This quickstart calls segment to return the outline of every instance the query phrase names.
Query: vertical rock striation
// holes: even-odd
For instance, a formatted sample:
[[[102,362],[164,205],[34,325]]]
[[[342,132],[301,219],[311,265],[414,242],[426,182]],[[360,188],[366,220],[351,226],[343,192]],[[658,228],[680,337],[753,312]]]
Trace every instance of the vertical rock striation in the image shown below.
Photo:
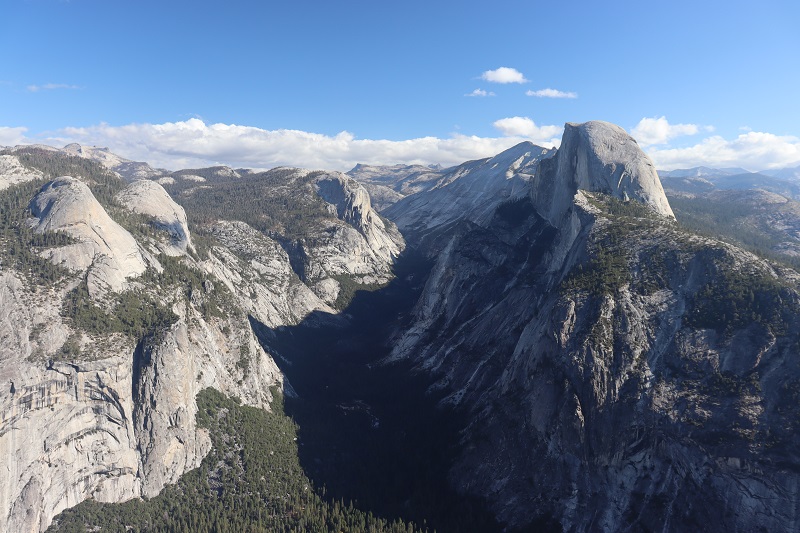
[[[499,204],[528,195],[529,181],[536,173],[540,163],[553,155],[553,151],[535,145],[529,142],[523,142],[491,158],[467,162],[449,170],[431,189],[407,196],[386,209],[384,213],[406,233],[426,233],[436,228],[445,228],[464,220],[481,225],[489,221]]]
[[[652,161],[639,147],[635,140],[618,126],[603,121],[592,121],[581,124],[566,123],[561,145],[555,157],[543,161],[532,190],[532,197],[539,213],[553,225],[559,225],[561,217],[572,206],[574,195],[580,190],[603,193],[624,201],[634,200],[643,203],[660,215],[670,218],[674,217]]]
[[[276,365],[255,338],[248,319],[249,294],[242,294],[230,278],[238,270],[253,270],[222,245],[202,263],[185,256],[179,280],[152,274],[154,287],[141,282],[146,269],[163,268],[128,231],[113,220],[82,181],[63,176],[46,184],[30,203],[35,232],[62,231],[78,242],[42,251],[45,257],[77,273],[49,286],[36,285],[35,279],[12,270],[4,261],[0,273],[0,384],[0,531],[43,531],[57,513],[90,497],[99,501],[118,502],[137,497],[151,497],[201,461],[211,445],[207,435],[195,429],[196,393],[211,386],[256,407],[269,408],[273,387],[281,388],[283,379]],[[171,306],[175,321],[136,338],[95,325],[86,331],[64,313],[66,296],[81,280],[86,278],[94,314],[111,312],[118,298],[138,293],[142,313],[151,305]],[[192,244],[184,213],[157,184],[134,184],[119,196],[120,201],[174,229],[180,251]],[[266,293],[252,305],[254,313],[273,325],[300,320],[300,314],[284,313],[296,291],[276,291]],[[307,311],[323,305],[311,295],[312,303],[296,306]],[[284,252],[277,270],[292,273]],[[185,286],[192,276],[203,279],[200,287]],[[210,314],[208,300],[221,308]],[[263,282],[261,272],[251,277]]]
[[[672,223],[673,216],[651,164],[628,135],[616,126],[594,122],[566,126],[564,140],[555,157],[542,161],[526,198],[501,205],[484,225],[451,225],[440,239],[436,263],[415,310],[415,322],[396,339],[393,357],[406,359],[434,377],[450,403],[467,413],[461,450],[450,473],[452,482],[464,491],[487,499],[500,520],[515,528],[562,528],[567,531],[690,530],[701,528],[723,531],[796,530],[800,503],[796,424],[800,411],[793,399],[799,389],[800,275],[777,267],[734,247],[686,233]]]

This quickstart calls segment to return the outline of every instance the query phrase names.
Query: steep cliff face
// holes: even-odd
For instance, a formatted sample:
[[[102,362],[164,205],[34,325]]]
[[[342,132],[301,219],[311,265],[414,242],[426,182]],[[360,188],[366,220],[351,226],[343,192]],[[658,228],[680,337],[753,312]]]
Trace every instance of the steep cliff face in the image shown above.
[[[38,531],[47,525],[54,514],[92,495],[102,501],[116,501],[138,494],[138,460],[131,416],[133,406],[130,398],[131,366],[125,356],[113,354],[124,351],[126,343],[118,338],[108,338],[110,356],[100,361],[49,362],[47,358],[58,351],[68,338],[71,329],[60,318],[57,293],[47,289],[32,289],[12,272],[4,270],[0,276],[0,306],[4,316],[0,327],[4,341],[0,344],[0,375],[3,385],[0,395],[0,444],[4,473],[0,496],[0,528],[7,531]],[[93,343],[88,339],[80,339],[87,346]]]
[[[277,242],[242,221],[219,221],[211,227],[211,232],[221,245],[215,248],[212,259],[205,266],[234,293],[240,295],[239,305],[264,326],[275,328],[285,324],[296,324],[313,311],[335,312],[302,282],[292,268],[288,254]]]
[[[151,497],[188,470],[198,465],[209,449],[208,436],[195,430],[195,394],[207,386],[241,398],[247,404],[267,408],[271,399],[269,387],[281,384],[280,372],[255,339],[244,314],[233,313],[225,320],[205,317],[192,302],[176,301],[177,321],[155,337],[145,337],[137,343],[124,335],[86,335],[60,317],[59,295],[42,290],[32,292],[12,273],[3,273],[0,300],[4,314],[1,330],[5,338],[0,354],[0,377],[4,385],[0,398],[0,444],[6,475],[2,484],[0,529],[11,531],[39,531],[45,529],[55,514],[91,496],[98,501],[117,502],[140,496]],[[63,346],[77,332],[80,354],[64,359]]]
[[[424,233],[466,220],[479,224],[486,224],[499,204],[528,194],[530,178],[536,174],[540,162],[552,156],[552,151],[535,145],[529,142],[524,142],[503,152],[492,158],[468,162],[451,169],[430,190],[410,195],[386,209],[385,215],[405,232]]]
[[[342,307],[356,289],[386,283],[392,278],[392,263],[405,246],[404,240],[394,225],[379,216],[372,206],[368,193],[358,182],[340,173],[281,167],[264,172],[242,172],[233,176],[219,168],[191,170],[195,174],[173,173],[175,182],[165,187],[191,213],[199,224],[213,233],[217,233],[219,221],[243,223],[270,242],[278,244],[287,252],[294,273],[326,304]],[[189,180],[190,176],[204,180],[201,185]]]
[[[311,309],[329,309],[296,278],[284,251],[272,243],[253,240],[248,243],[249,256],[242,248],[244,239],[219,239],[201,259],[186,255],[192,242],[183,212],[156,183],[132,185],[117,196],[117,201],[146,218],[126,218],[121,208],[101,205],[83,181],[63,176],[45,184],[37,194],[35,184],[29,186],[31,227],[43,236],[65,231],[73,242],[53,246],[22,243],[49,260],[68,268],[58,271],[54,282],[39,278],[41,269],[15,270],[22,264],[7,260],[12,242],[4,240],[0,276],[0,441],[4,474],[0,487],[0,531],[42,531],[56,513],[87,498],[111,502],[154,495],[185,472],[198,465],[210,447],[209,437],[195,427],[195,395],[210,386],[256,407],[269,408],[273,387],[282,388],[282,373],[254,337],[249,316],[273,326],[299,321]],[[165,244],[181,254],[173,258],[163,254]],[[125,230],[109,213],[124,217]],[[17,197],[22,189],[13,188],[6,193]]]
[[[561,145],[555,158],[543,162],[532,191],[532,197],[539,213],[553,225],[559,225],[561,216],[571,207],[575,193],[579,190],[600,192],[625,201],[636,200],[646,205],[662,216],[674,218],[652,161],[641,150],[635,140],[618,126],[603,121],[593,121],[580,124],[566,123]]]
[[[458,225],[445,242],[417,307],[414,324],[397,338],[392,358],[404,358],[438,379],[436,386],[447,393],[446,401],[469,413],[460,454],[450,478],[463,491],[487,498],[500,519],[513,527],[560,527],[572,531],[623,530],[633,527],[681,532],[710,524],[725,531],[790,530],[797,528],[800,478],[790,465],[796,464],[796,392],[800,378],[797,353],[800,312],[799,277],[794,271],[778,268],[739,249],[685,232],[672,223],[671,212],[646,164],[634,173],[630,162],[643,159],[625,149],[617,162],[604,150],[619,147],[615,129],[589,126],[567,126],[579,139],[565,141],[556,157],[546,162],[532,184],[530,196],[502,204],[484,225]],[[595,148],[581,156],[576,144]],[[584,129],[592,133],[591,143],[581,139]]]
[[[118,292],[126,287],[126,279],[142,274],[147,267],[143,253],[135,239],[110,217],[94,196],[87,185],[72,177],[64,176],[47,183],[31,202],[30,211],[34,218],[33,227],[38,233],[63,231],[73,237],[77,243],[49,249],[45,253],[52,262],[63,265],[73,271],[87,272],[87,284],[91,295],[98,296],[108,291]]]
[[[256,340],[244,314],[235,313],[226,320],[206,320],[194,305],[190,304],[179,310],[186,314],[159,338],[140,342],[133,352],[132,420],[139,458],[138,478],[141,482],[141,497],[155,497],[166,484],[173,483],[185,472],[197,466],[210,448],[210,441],[204,432],[196,430],[196,395],[205,388],[212,387],[229,395],[239,397],[245,404],[267,408],[272,400],[270,387],[282,385],[282,377],[272,358],[264,352]]]
[[[797,409],[787,397],[797,384],[796,334],[790,325],[798,322],[796,281],[787,289],[780,274],[749,255],[708,242],[692,241],[670,229],[653,226],[647,239],[626,236],[624,243],[609,243],[606,236],[620,228],[600,219],[578,246],[589,258],[559,284],[540,267],[526,272],[525,281],[511,279],[502,272],[533,266],[520,260],[525,249],[516,248],[519,260],[504,260],[498,265],[474,259],[475,235],[467,234],[448,258],[459,283],[438,298],[447,304],[427,308],[429,322],[445,325],[445,338],[416,344],[408,353],[423,353],[421,363],[438,373],[452,400],[475,415],[466,432],[465,451],[451,475],[457,484],[477,494],[489,495],[500,518],[516,526],[549,515],[570,531],[620,530],[635,522],[678,532],[702,524],[721,524],[724,530],[750,531],[762,525],[781,530],[796,528],[797,475],[781,466],[794,463],[793,417]],[[732,297],[736,285],[751,277],[762,280],[752,294]],[[780,301],[788,315],[771,317],[765,309]],[[732,299],[739,317],[722,318]]]
[[[279,195],[287,193],[281,190],[288,185],[291,195],[305,198],[306,205],[312,205],[317,212],[304,217],[302,232],[290,231],[278,232],[297,275],[328,305],[342,304],[342,294],[356,287],[384,284],[392,278],[392,267],[394,260],[405,247],[404,239],[393,223],[384,219],[372,208],[370,196],[362,185],[345,175],[337,172],[311,172],[300,169],[282,169],[288,175],[284,177],[284,187],[272,189]]]
[[[3,390],[2,432],[0,439],[5,464],[2,500],[4,512],[0,524],[7,531],[41,531],[56,513],[89,497],[102,501],[121,501],[139,494],[138,461],[135,439],[130,417],[132,408],[129,396],[118,397],[117,383],[130,379],[130,364],[122,358],[112,358],[101,363],[65,365],[57,364],[48,369],[31,367],[12,374],[16,388],[14,396]]]
[[[335,274],[345,274],[366,275],[369,283],[384,283],[390,279],[392,262],[404,248],[404,240],[394,225],[381,218],[372,208],[369,194],[359,183],[343,174],[331,173],[318,177],[314,184],[317,192],[322,199],[335,209],[336,217],[348,226],[334,231],[334,237],[329,244],[335,251],[326,253],[321,250],[324,246],[319,246],[320,250],[312,250],[311,255],[328,255],[317,260],[321,268]],[[350,236],[351,229],[359,234]],[[338,233],[341,243],[335,241]]]

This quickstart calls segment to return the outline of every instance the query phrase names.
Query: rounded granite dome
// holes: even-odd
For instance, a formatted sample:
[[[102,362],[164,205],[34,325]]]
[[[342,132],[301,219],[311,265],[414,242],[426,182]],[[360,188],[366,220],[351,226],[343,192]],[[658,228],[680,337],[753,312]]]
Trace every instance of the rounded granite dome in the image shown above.
[[[590,191],[602,192],[623,200],[636,200],[648,205],[656,212],[666,217],[675,218],[652,161],[641,149],[635,139],[619,126],[604,121],[591,121],[582,124],[566,123],[559,155],[559,164],[562,160],[562,152],[566,164],[572,172],[574,183],[578,189]]]
[[[675,218],[652,162],[631,136],[620,127],[604,121],[592,121],[581,124],[566,123],[561,144],[555,157],[544,161],[531,194],[540,214],[556,225],[563,214],[568,211],[578,190],[603,193],[625,201],[632,200],[641,202],[660,215],[671,219]]]

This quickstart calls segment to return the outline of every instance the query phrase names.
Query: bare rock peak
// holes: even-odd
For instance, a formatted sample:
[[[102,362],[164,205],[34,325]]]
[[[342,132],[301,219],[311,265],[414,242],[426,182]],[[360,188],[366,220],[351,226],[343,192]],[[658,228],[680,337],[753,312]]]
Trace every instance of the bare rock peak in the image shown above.
[[[152,217],[157,225],[168,232],[171,238],[170,242],[163,251],[169,255],[180,255],[186,253],[187,249],[193,248],[186,214],[183,208],[175,202],[166,191],[161,184],[154,181],[141,179],[133,182],[116,196],[116,201],[125,208],[137,213]]]
[[[645,204],[658,214],[670,218],[674,217],[653,163],[628,133],[619,126],[604,121],[592,121],[579,124],[566,123],[561,145],[555,158],[548,162],[533,194],[541,211],[552,223],[556,223],[562,214],[568,209],[577,190],[600,192],[625,201],[634,200]]]
[[[619,126],[604,121],[592,121],[581,124],[566,124],[562,147],[576,135],[581,139],[577,149],[587,149],[586,168],[576,168],[579,185],[586,185],[587,190],[596,190],[610,194],[620,199],[634,199],[649,205],[658,213],[674,219],[674,215],[666,197],[652,161],[641,149],[635,139]],[[581,147],[585,142],[586,148]]]
[[[53,263],[61,264],[74,271],[88,271],[89,292],[94,296],[110,290],[116,292],[124,289],[128,278],[137,276],[145,271],[147,265],[138,244],[130,234],[112,219],[96,199],[87,185],[77,179],[63,175],[46,184],[30,203],[34,231],[41,233],[47,231],[64,231],[76,239],[77,243],[47,250],[46,255]]]

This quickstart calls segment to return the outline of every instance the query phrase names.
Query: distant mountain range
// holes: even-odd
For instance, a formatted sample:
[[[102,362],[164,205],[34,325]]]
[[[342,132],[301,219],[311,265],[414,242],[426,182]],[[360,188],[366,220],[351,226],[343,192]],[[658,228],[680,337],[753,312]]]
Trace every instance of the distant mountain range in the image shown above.
[[[800,198],[800,167],[752,172],[739,168],[726,168],[718,169],[706,167],[697,167],[689,169],[681,169],[669,171],[659,171],[659,175],[665,188],[689,194],[707,193],[714,190],[739,190],[758,189],[782,195],[796,200]]]
[[[800,166],[796,166],[798,167],[778,169],[768,170],[761,171],[761,174],[765,174],[774,177],[784,179],[790,179],[795,180],[800,179]]]
[[[567,123],[558,150],[523,142],[492,157],[448,167],[356,165],[348,174],[283,167],[260,171],[220,166],[169,171],[117,156],[105,148],[28,146],[0,149],[0,458],[0,531],[290,531],[651,531],[796,531],[800,513],[800,182],[797,169],[753,173],[740,168],[695,168],[661,173],[626,130],[607,122]]]
[[[702,166],[685,169],[663,170],[658,170],[658,174],[662,179],[667,178],[696,178],[700,177],[711,178],[718,178],[724,176],[729,176],[747,174],[758,174],[787,180],[800,179],[800,166],[796,167],[777,169],[771,169],[752,172],[746,169],[740,167],[718,168],[714,168]]]
[[[678,178],[691,177],[726,176],[726,175],[745,174],[750,172],[745,169],[737,167],[729,168],[713,168],[702,166],[685,169],[678,169],[667,171],[663,170],[659,170],[658,173],[661,178],[670,177]]]

